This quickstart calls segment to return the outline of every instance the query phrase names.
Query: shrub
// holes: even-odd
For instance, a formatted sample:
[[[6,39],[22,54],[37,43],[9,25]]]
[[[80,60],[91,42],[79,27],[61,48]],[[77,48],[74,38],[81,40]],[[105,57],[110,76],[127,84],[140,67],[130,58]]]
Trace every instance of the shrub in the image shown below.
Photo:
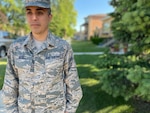
[[[127,79],[131,81],[132,83],[137,84],[137,88],[135,90],[134,95],[138,95],[138,97],[139,97],[146,101],[150,101],[150,72],[149,68],[144,67],[139,65],[135,65],[133,68],[129,69],[128,73],[129,72],[128,76],[127,74]]]
[[[149,62],[145,61],[145,60],[138,57],[134,55],[121,55],[107,54],[103,54],[105,55],[101,55],[99,58],[95,63],[96,66],[102,70],[98,73],[98,74],[100,78],[101,88],[101,89],[115,97],[120,96],[124,97],[126,101],[127,100],[135,97],[141,98],[143,100],[150,101],[150,75],[149,66],[150,66]]]
[[[104,40],[102,39],[104,38],[102,38],[95,34],[95,35],[90,37],[90,39],[92,42],[93,43],[97,45]]]

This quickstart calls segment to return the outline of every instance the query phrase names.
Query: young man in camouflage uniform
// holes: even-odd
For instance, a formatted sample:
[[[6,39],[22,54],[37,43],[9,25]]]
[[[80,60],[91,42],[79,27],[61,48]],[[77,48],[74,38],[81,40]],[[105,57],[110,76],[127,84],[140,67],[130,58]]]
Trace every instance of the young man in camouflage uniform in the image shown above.
[[[73,57],[73,53],[71,48],[69,44],[65,41],[61,39],[56,37],[50,33],[48,27],[52,17],[50,7],[50,0],[26,0],[25,3],[26,15],[27,21],[30,27],[31,32],[28,36],[22,37],[16,40],[10,47],[8,54],[8,61],[3,88],[3,101],[6,106],[6,112],[9,113],[75,113],[79,103],[82,96],[82,92],[77,73],[76,65]]]

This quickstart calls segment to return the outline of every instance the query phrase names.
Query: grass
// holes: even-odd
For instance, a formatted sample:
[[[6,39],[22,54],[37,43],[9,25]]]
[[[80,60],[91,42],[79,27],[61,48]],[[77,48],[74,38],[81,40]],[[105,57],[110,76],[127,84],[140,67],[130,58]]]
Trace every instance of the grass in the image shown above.
[[[0,59],[0,90],[2,88],[3,84],[4,77],[6,65],[6,59]]]
[[[136,102],[138,101],[126,101],[121,97],[114,98],[103,91],[101,89],[99,78],[96,73],[100,70],[99,69],[95,67],[94,63],[96,59],[97,61],[98,55],[77,55],[79,56],[75,56],[75,58],[77,65],[79,75],[81,84],[83,91],[83,97],[81,101],[77,110],[77,113],[150,113],[149,104],[150,103],[144,104],[143,108],[142,105],[143,104]],[[102,51],[106,49],[103,49],[99,48],[88,41],[82,42],[77,41],[73,41],[72,43],[73,49],[75,52],[81,52]],[[0,59],[0,89],[3,83],[3,77],[5,72],[6,64],[6,59]]]
[[[73,51],[76,52],[97,52],[106,51],[109,49],[107,48],[101,48],[95,45],[90,41],[79,41],[73,40],[72,43]]]
[[[91,56],[89,55],[83,55],[81,56],[75,56],[75,58],[77,65],[78,70],[81,84],[83,90],[83,94],[84,94],[77,111],[77,113],[132,113],[133,109],[130,103],[125,101],[124,100],[124,99],[120,97],[114,98],[110,95],[101,90],[100,86],[100,82],[98,76],[95,74],[100,70],[96,68],[93,63],[98,57],[98,55]]]
[[[93,55],[95,56],[89,55],[83,55],[79,56],[75,56],[75,58],[77,65],[79,75],[81,84],[83,91],[83,97],[81,101],[77,110],[77,113],[150,113],[150,103],[145,102],[131,99],[132,100],[126,101],[121,97],[119,97],[115,98],[101,90],[100,82],[99,77],[95,74],[100,70],[94,66],[95,59],[96,61],[98,57],[98,55]],[[83,42],[73,41],[72,44],[73,49],[75,52],[79,52],[84,51],[82,52],[101,51],[105,50],[108,48],[103,49],[99,48],[88,41]]]

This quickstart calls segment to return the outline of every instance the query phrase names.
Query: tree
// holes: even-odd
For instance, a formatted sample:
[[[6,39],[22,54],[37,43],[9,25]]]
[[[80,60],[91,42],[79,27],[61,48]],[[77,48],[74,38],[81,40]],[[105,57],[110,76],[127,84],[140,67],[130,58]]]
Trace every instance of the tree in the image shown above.
[[[139,54],[140,54],[146,51],[149,51],[150,45],[150,29],[149,31],[150,25],[150,14],[149,10],[150,6],[150,2],[147,0],[111,0],[110,4],[115,7],[115,11],[110,15],[114,17],[114,21],[112,23],[112,28],[115,39],[116,38],[121,41],[125,42],[132,43],[133,47],[133,51]]]
[[[4,30],[8,30],[6,31],[12,32],[16,34],[18,34],[18,31],[21,31],[22,28],[24,31],[27,30],[27,25],[24,23],[26,23],[25,20],[25,13],[23,9],[23,4],[22,0],[14,0],[16,1],[8,0],[2,0],[4,1],[0,1],[0,9],[2,13],[3,11],[4,16],[5,14],[8,22],[6,22],[2,24],[2,29]]]
[[[2,25],[3,23],[7,23],[8,21],[6,16],[1,10],[0,13],[0,29],[2,29]]]
[[[114,19],[112,23],[112,27],[113,33],[115,38],[121,42],[131,43],[133,48],[132,49],[133,52],[130,52],[124,55],[119,55],[107,54],[100,57],[96,63],[97,67],[101,69],[103,71],[101,71],[97,74],[100,75],[100,80],[102,85],[102,89],[108,93],[116,97],[117,96],[122,96],[127,100],[131,98],[136,98],[141,99],[145,101],[150,102],[150,89],[149,91],[150,85],[150,69],[149,71],[150,63],[150,29],[149,31],[150,25],[150,13],[148,9],[150,9],[150,2],[147,1],[149,0],[111,0],[111,5],[114,6],[115,10],[114,12],[110,14]]]
[[[74,28],[76,24],[76,19],[77,13],[74,8],[74,0],[64,0],[66,1],[60,0],[52,0],[51,2],[53,19],[52,20],[51,25],[50,23],[50,28],[52,32],[59,36],[66,38],[69,36],[73,36],[75,30],[74,29]]]
[[[76,19],[77,13],[74,8],[74,0],[64,0],[66,1],[60,0],[51,0],[52,13],[53,17],[53,18],[50,24],[50,28],[53,33],[59,36],[64,37],[69,37],[73,36],[75,30],[74,29],[76,23]],[[17,32],[21,30],[19,29],[23,29],[26,32],[30,31],[29,30],[26,23],[25,18],[25,12],[23,8],[24,8],[24,5],[22,0],[14,0],[16,1],[8,0],[2,0],[4,1],[0,1],[0,11],[3,12],[4,15],[6,15],[8,22],[2,24],[2,29],[5,30],[12,32],[19,33]]]

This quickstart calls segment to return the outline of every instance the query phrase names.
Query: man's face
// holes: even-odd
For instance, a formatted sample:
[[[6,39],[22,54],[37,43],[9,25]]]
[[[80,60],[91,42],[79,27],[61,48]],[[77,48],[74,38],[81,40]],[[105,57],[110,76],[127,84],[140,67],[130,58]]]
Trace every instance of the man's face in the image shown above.
[[[48,26],[50,21],[52,17],[48,12],[48,9],[43,8],[34,6],[28,6],[30,7],[26,7],[26,15],[27,21],[32,32],[32,33],[36,34],[40,34],[43,33],[48,30]]]

